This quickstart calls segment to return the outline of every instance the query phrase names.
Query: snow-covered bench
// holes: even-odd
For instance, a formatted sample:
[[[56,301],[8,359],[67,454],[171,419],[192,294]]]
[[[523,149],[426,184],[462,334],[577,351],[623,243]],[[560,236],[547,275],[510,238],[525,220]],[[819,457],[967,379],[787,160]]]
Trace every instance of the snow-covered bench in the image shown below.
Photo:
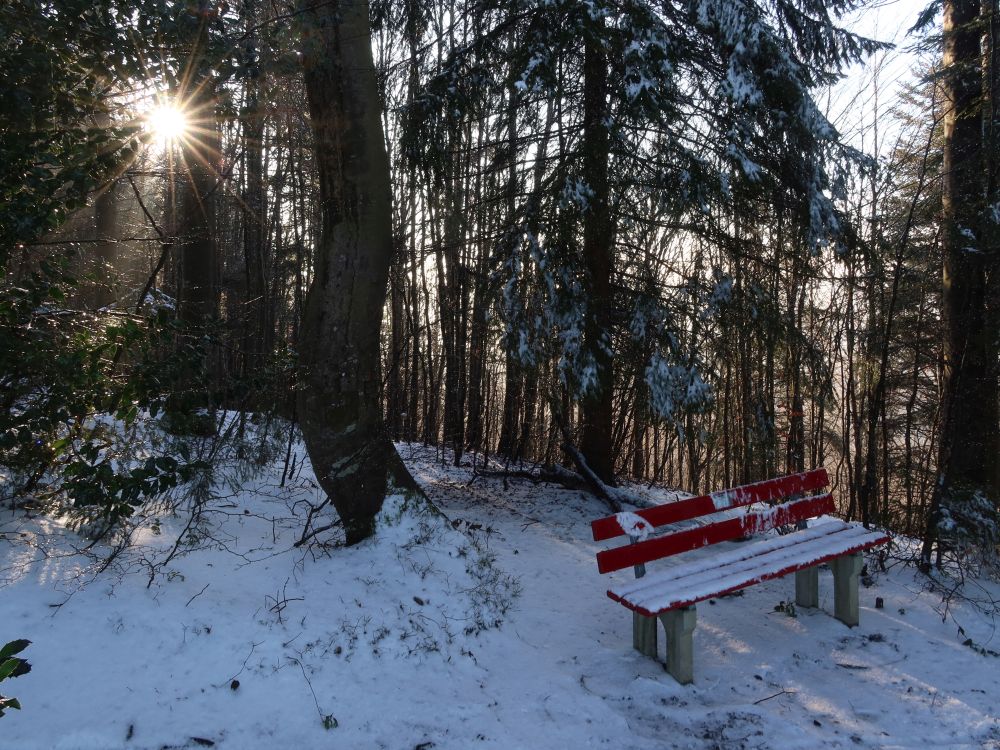
[[[821,491],[830,484],[826,470],[818,469],[637,511],[605,517],[591,522],[596,542],[627,535],[631,543],[597,553],[600,574],[635,566],[636,580],[613,586],[607,596],[633,610],[633,646],[643,653],[657,659],[657,618],[663,623],[667,640],[667,671],[684,685],[693,681],[693,633],[696,622],[695,603],[795,572],[796,604],[801,607],[818,607],[818,565],[830,561],[834,579],[834,615],[850,627],[859,624],[858,577],[862,567],[862,550],[888,542],[887,535],[826,516],[835,510],[831,493]],[[646,574],[645,563],[689,552],[664,569]],[[715,546],[727,541],[741,540],[789,525],[798,528],[782,535],[769,535],[736,544]],[[649,536],[656,528],[680,523],[659,536]],[[702,521],[701,526],[681,523],[695,519]],[[749,506],[777,502],[769,506]]]

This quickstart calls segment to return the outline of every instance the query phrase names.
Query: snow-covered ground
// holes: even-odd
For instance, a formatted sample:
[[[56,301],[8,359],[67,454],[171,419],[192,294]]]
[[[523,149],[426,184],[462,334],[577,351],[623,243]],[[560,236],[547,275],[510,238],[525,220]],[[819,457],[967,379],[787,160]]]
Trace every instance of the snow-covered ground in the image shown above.
[[[403,512],[391,501],[387,513],[397,521],[375,539],[353,549],[292,546],[301,534],[307,503],[321,497],[306,470],[279,489],[280,463],[213,503],[184,536],[177,557],[159,566],[183,529],[184,518],[146,521],[108,569],[99,573],[95,558],[72,550],[87,543],[50,521],[0,515],[0,642],[29,637],[32,673],[0,685],[24,706],[0,719],[1,750],[106,750],[216,747],[228,750],[337,748],[448,749],[487,748],[747,748],[886,747],[1000,748],[1000,640],[991,617],[955,596],[947,610],[912,569],[895,565],[861,590],[861,626],[850,630],[832,618],[832,576],[821,572],[821,609],[790,616],[774,607],[793,596],[792,580],[765,582],[737,596],[698,605],[694,685],[680,686],[656,663],[631,650],[631,614],[604,595],[609,584],[630,575],[598,576],[588,521],[607,513],[599,501],[581,493],[515,479],[473,477],[472,468],[439,464],[432,449],[402,445],[399,450],[446,518]],[[969,581],[969,595],[1000,599],[1000,586]],[[668,493],[643,490],[656,500],[669,500]]]

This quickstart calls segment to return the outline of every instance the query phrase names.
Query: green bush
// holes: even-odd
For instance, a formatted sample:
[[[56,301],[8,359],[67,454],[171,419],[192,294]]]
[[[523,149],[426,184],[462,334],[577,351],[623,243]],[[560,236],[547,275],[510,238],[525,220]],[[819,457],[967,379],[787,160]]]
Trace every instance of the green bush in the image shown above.
[[[9,642],[0,649],[0,682],[27,674],[31,668],[28,662],[15,656],[30,645],[30,641],[22,639]],[[0,718],[4,715],[5,709],[21,709],[20,703],[17,699],[0,694]]]

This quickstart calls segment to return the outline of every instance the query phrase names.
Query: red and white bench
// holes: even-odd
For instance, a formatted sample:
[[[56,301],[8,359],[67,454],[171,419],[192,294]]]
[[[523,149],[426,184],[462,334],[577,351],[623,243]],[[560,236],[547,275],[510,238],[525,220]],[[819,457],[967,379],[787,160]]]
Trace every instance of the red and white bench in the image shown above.
[[[800,607],[818,607],[818,565],[830,561],[834,579],[834,615],[850,627],[859,624],[858,577],[862,567],[862,550],[890,541],[888,535],[826,516],[807,525],[806,521],[835,511],[833,496],[824,490],[830,483],[824,468],[628,513],[621,513],[591,522],[596,542],[627,535],[631,543],[597,553],[598,570],[601,574],[634,566],[637,579],[611,587],[608,596],[633,611],[633,647],[657,659],[657,618],[663,623],[667,640],[667,671],[683,685],[693,681],[693,633],[696,621],[695,604],[777,577],[796,573],[796,604]],[[786,526],[798,527],[787,534],[766,536],[741,543],[713,547],[710,553],[692,551],[729,541],[741,540]],[[674,564],[646,575],[645,563],[684,553]],[[649,536],[656,528],[700,518],[704,525],[667,529],[661,536]],[[777,502],[769,506],[746,506]]]

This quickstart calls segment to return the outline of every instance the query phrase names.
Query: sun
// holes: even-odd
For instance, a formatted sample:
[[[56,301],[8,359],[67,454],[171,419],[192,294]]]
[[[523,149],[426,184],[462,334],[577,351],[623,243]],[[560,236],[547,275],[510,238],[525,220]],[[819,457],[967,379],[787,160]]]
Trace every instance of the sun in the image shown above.
[[[161,104],[149,112],[146,117],[147,126],[155,139],[165,144],[175,141],[183,137],[188,129],[189,125],[187,116],[182,110],[175,106],[167,104]]]

